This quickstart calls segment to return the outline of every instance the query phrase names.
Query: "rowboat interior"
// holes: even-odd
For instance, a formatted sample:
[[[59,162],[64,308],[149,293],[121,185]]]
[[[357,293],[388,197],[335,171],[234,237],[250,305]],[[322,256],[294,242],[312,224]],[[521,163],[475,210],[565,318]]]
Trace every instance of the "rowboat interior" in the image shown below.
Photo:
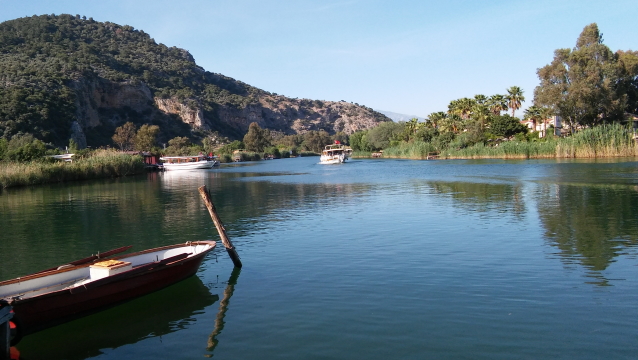
[[[71,289],[86,285],[108,277],[129,272],[135,273],[148,267],[160,263],[168,265],[175,262],[195,256],[210,249],[215,246],[215,242],[193,242],[177,246],[173,245],[105,259],[101,259],[80,265],[65,264],[58,267],[26,276],[0,282],[0,299],[8,301],[17,300],[24,300],[60,290]]]

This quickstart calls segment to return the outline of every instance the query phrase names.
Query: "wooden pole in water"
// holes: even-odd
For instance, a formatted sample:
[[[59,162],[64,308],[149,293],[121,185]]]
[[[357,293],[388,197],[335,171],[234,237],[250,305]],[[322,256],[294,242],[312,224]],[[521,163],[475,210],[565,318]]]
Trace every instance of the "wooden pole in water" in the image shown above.
[[[227,237],[225,229],[222,222],[217,214],[215,207],[210,198],[210,194],[207,190],[205,185],[198,188],[200,194],[203,199],[211,217],[217,229],[220,236],[222,242],[235,266],[241,268],[242,264],[238,254],[237,254],[236,250],[228,237]]]

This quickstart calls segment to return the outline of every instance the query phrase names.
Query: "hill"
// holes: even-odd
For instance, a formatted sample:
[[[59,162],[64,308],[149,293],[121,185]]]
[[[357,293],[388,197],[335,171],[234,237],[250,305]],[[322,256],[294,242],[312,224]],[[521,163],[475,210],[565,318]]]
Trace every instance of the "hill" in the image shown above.
[[[161,130],[159,141],[164,142],[178,135],[199,139],[217,132],[232,139],[239,139],[246,133],[251,122],[256,122],[262,127],[288,134],[302,133],[322,129],[330,133],[341,131],[347,134],[390,120],[384,115],[364,106],[352,103],[290,98],[265,91],[220,74],[209,72],[198,66],[187,50],[158,44],[144,31],[108,22],[99,22],[76,15],[41,15],[0,22],[0,137],[9,138],[16,134],[30,133],[47,142],[63,147],[73,138],[81,147],[109,145],[115,128],[127,122],[158,125]]]

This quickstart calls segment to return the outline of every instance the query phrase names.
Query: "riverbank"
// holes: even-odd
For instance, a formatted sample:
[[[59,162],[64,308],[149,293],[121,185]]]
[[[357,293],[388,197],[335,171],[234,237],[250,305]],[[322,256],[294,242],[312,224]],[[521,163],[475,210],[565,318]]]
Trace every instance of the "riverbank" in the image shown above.
[[[583,130],[571,136],[563,138],[553,137],[536,141],[504,141],[488,145],[480,143],[464,148],[451,148],[439,149],[431,143],[417,141],[409,143],[402,143],[397,146],[388,148],[383,151],[383,158],[427,159],[429,155],[438,154],[438,159],[478,159],[491,158],[514,159],[549,158],[586,158],[609,157],[638,157],[638,144],[634,139],[632,129],[619,125],[604,125],[593,128]],[[372,153],[356,152],[352,157],[361,158],[372,157]]]
[[[51,183],[126,176],[140,174],[145,171],[145,165],[141,156],[125,154],[104,150],[94,152],[91,156],[71,162],[53,162],[40,161],[25,163],[18,163],[12,162],[0,163],[0,188],[4,188]]]

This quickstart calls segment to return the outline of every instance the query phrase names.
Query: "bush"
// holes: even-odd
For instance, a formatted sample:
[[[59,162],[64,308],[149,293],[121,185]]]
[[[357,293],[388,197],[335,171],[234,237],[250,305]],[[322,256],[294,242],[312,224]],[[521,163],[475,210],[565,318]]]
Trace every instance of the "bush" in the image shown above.
[[[520,123],[519,119],[506,114],[506,115],[497,116],[493,117],[490,127],[490,132],[495,135],[501,137],[509,137],[516,134],[521,133],[528,133],[528,128],[524,125]]]
[[[46,152],[46,145],[41,141],[35,138],[30,134],[14,136],[8,143],[4,157],[5,158],[10,161],[25,162],[42,159]]]

